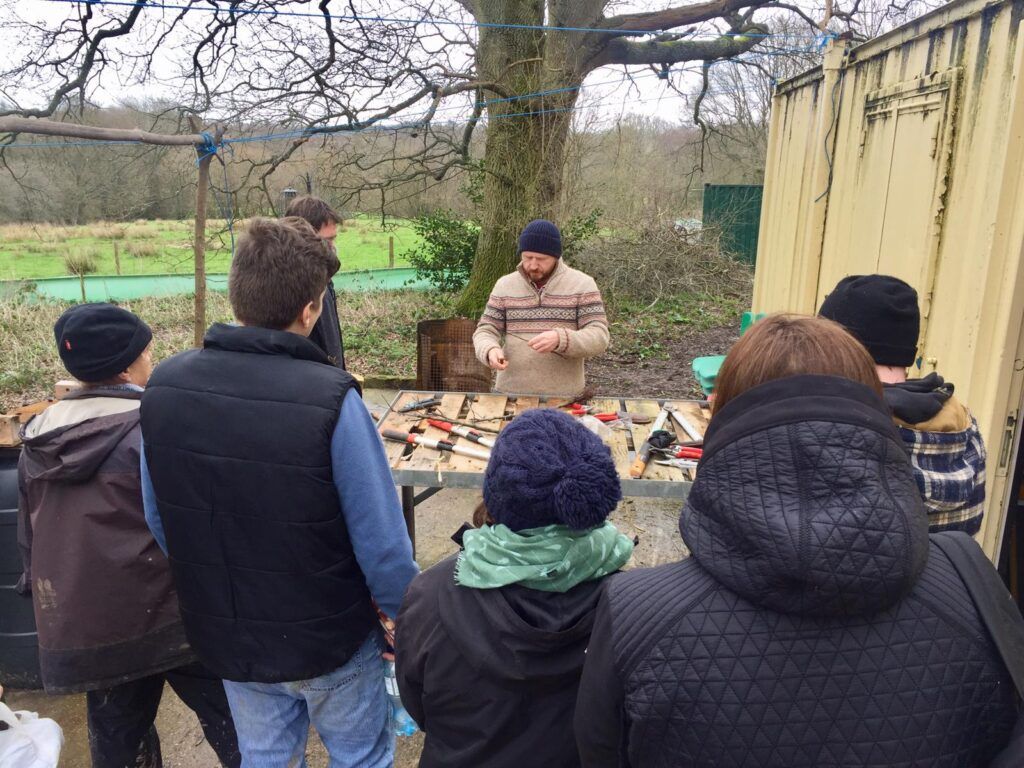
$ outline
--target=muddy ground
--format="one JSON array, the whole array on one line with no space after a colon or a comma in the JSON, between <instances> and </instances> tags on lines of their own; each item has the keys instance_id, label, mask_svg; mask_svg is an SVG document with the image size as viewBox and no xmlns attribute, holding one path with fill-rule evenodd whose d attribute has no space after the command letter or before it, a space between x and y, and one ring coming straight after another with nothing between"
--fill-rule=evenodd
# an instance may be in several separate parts
<instances>
[{"instance_id":1,"label":"muddy ground","mask_svg":"<svg viewBox=\"0 0 1024 768\"><path fill-rule=\"evenodd\" d=\"M639 537L639 542L630 567L654 565L679 559L686 554L677 527L681 503L673 500L625 499L610 519L627 535ZM479 491L444 490L417 507L417 560L424 569L458 550L449 537L468 519L479 500ZM194 716L169 688L165 688L157 723L166 768L215 768L218 764ZM25 709L56 720L64 728L65 742L59 768L90 768L83 696L48 696L40 692L8 691L4 699L14 710ZM641 367L622 363L614 374L614 367L595 370L591 373L604 393L619 394L630 392L684 396L690 391L683 377L676 379L666 375L680 364ZM423 735L398 739L396 768L412 768L417 765ZM315 734L311 733L308 754L310 768L326 768L327 757ZM371 407L382 404L389 396L385 391L367 391L366 398ZM658 382L664 382L666 390L658 390ZM685 358L687 377L689 358Z\"/></svg>"},{"instance_id":2,"label":"muddy ground","mask_svg":"<svg viewBox=\"0 0 1024 768\"><path fill-rule=\"evenodd\" d=\"M603 356L587 362L587 381L602 395L697 398L702 396L691 369L691 362L696 356L725 355L739 336L737 323L702 330L693 330L679 338L662 341L668 358L642 358L635 354L618 354L614 346Z\"/></svg>"}]
</instances>

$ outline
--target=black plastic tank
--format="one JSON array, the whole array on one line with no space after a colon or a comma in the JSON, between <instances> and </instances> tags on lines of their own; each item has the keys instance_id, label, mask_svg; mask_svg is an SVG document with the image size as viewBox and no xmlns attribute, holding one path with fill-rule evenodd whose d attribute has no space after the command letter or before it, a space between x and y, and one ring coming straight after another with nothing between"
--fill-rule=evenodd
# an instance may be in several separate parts
<instances>
[{"instance_id":1,"label":"black plastic tank","mask_svg":"<svg viewBox=\"0 0 1024 768\"><path fill-rule=\"evenodd\" d=\"M6 687L24 689L37 689L42 687L39 667L38 642L31 597L18 594L15 588L22 572L22 562L17 540L17 515L18 501L17 468L20 449L0 448L0 684Z\"/></svg>"}]
</instances>

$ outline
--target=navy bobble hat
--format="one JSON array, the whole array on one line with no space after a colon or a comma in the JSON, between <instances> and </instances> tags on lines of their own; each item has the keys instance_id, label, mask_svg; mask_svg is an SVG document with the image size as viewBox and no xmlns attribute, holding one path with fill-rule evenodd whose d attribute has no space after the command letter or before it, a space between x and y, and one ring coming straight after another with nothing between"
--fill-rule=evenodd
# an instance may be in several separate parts
<instances>
[{"instance_id":1,"label":"navy bobble hat","mask_svg":"<svg viewBox=\"0 0 1024 768\"><path fill-rule=\"evenodd\" d=\"M561 523L575 530L585 530L602 524L622 498L620 482L609 450L597 436L568 414L552 409L534 409L526 412L512 421L500 434L494 445L484 479L483 494L486 507L493 520L515 531Z\"/></svg>"},{"instance_id":2,"label":"navy bobble hat","mask_svg":"<svg viewBox=\"0 0 1024 768\"><path fill-rule=\"evenodd\" d=\"M88 383L105 381L124 371L141 355L152 339L152 332L148 325L132 313L109 303L89 303L73 306L64 312L55 323L54 332L61 361L72 376L81 381Z\"/></svg>"},{"instance_id":3,"label":"navy bobble hat","mask_svg":"<svg viewBox=\"0 0 1024 768\"><path fill-rule=\"evenodd\" d=\"M920 328L920 316L917 291L903 280L891 276L874 274L849 276L840 281L822 303L818 315L839 323L863 344L877 365L907 367L914 365Z\"/></svg>"},{"instance_id":4,"label":"navy bobble hat","mask_svg":"<svg viewBox=\"0 0 1024 768\"><path fill-rule=\"evenodd\" d=\"M538 253L558 258L562 256L562 244L560 231L554 223L543 219L536 219L526 225L519 237L518 244L518 250L520 254L527 251Z\"/></svg>"}]
</instances>

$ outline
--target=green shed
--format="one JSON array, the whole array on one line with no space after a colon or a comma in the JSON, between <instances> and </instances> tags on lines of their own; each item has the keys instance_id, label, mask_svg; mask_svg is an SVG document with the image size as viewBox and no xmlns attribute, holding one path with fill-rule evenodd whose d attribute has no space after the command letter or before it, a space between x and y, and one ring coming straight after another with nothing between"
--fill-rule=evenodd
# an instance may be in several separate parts
<instances>
[{"instance_id":1,"label":"green shed","mask_svg":"<svg viewBox=\"0 0 1024 768\"><path fill-rule=\"evenodd\" d=\"M705 184L703 199L703 229L715 228L721 232L721 248L741 261L753 265L756 261L763 189L763 185L737 185Z\"/></svg>"}]
</instances>

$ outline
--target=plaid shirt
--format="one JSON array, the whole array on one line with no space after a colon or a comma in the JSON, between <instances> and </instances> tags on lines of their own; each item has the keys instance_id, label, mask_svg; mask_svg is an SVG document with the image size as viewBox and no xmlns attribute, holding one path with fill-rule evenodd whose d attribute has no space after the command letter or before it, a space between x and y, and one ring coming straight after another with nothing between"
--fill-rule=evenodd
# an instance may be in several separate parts
<instances>
[{"instance_id":1,"label":"plaid shirt","mask_svg":"<svg viewBox=\"0 0 1024 768\"><path fill-rule=\"evenodd\" d=\"M976 421L972 415L970 426L962 431L950 432L919 431L901 425L897 427L908 449L916 480L927 511L930 532L949 531L963 531L971 535L976 534L981 527L985 497L985 477L986 451Z\"/></svg>"}]
</instances>

